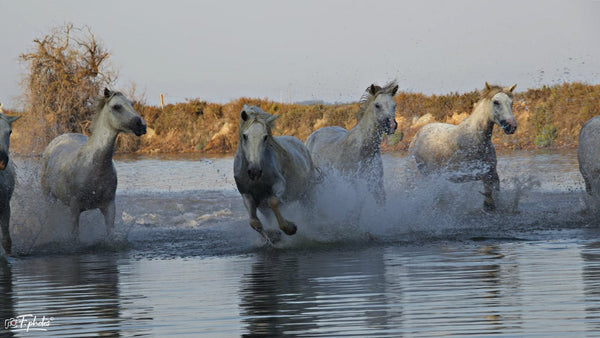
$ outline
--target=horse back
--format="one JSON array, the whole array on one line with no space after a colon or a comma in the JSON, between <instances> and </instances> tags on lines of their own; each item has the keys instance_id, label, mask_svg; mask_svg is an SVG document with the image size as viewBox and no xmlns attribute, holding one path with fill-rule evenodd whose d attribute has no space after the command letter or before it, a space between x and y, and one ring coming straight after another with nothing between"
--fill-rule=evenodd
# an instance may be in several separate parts
<instances>
[{"instance_id":1,"label":"horse back","mask_svg":"<svg viewBox=\"0 0 600 338\"><path fill-rule=\"evenodd\" d=\"M74 155L77 150L86 142L88 138L84 134L71 133L67 133L59 136L52 140L46 148L43 154L43 158L46 160L66 156L64 154L69 154Z\"/></svg>"},{"instance_id":2,"label":"horse back","mask_svg":"<svg viewBox=\"0 0 600 338\"><path fill-rule=\"evenodd\" d=\"M348 133L347 129L337 126L332 126L319 129L311 134L306 141L306 146L309 151L316 166L325 166L331 162L337 162L336 158L343 152L340 148L340 142Z\"/></svg>"}]
</instances>

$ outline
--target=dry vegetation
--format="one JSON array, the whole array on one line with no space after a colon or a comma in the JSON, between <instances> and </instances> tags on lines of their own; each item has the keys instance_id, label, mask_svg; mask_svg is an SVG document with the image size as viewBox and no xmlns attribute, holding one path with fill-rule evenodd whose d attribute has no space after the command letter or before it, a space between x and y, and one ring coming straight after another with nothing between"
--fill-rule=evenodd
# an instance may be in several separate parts
<instances>
[{"instance_id":1,"label":"dry vegetation","mask_svg":"<svg viewBox=\"0 0 600 338\"><path fill-rule=\"evenodd\" d=\"M356 123L355 115L359 104L330 105L316 104L312 105L282 104L264 99L241 98L226 104L216 104L194 99L187 102L164 106L163 110L154 106L139 106L138 110L148 123L150 133L142 138L138 149L128 149L146 153L183 152L233 153L237 145L237 130L239 123L239 113L244 103L257 105L267 112L281 115L276 124L276 133L282 135L292 135L304 140L316 129L334 124L351 129ZM498 148L514 149L544 147L576 147L578 134L583 123L592 117L600 114L600 85L589 85L577 83L566 83L561 85L529 90L515 95L513 111L519 125L515 135L505 135L496 127L493 139ZM397 105L396 118L404 138L398 143L399 133L384 140L383 149L389 151L406 150L410 141L418 129L426 123L437 121L458 124L471 113L473 104L479 99L476 91L463 94L434 95L430 96L417 93L399 93L395 98Z\"/></svg>"},{"instance_id":2,"label":"dry vegetation","mask_svg":"<svg viewBox=\"0 0 600 338\"><path fill-rule=\"evenodd\" d=\"M170 104L162 108L136 103L136 110L148 121L148 134L140 138L121 136L116 147L119 152L160 153L185 152L200 152L226 154L233 153L237 146L237 131L239 124L239 112L244 104L258 105L267 112L281 115L276 124L275 133L279 135L293 135L304 141L316 129L327 126L337 125L350 129L356 124L355 115L358 109L358 103L332 105L316 104L311 105L283 104L265 99L241 98L225 104L210 103L199 99L191 99L184 103ZM566 83L561 85L528 90L515 95L513 111L518 123L518 129L514 135L505 135L499 128L495 128L493 140L498 149L527 149L544 147L559 148L576 147L580 128L588 119L600 114L600 85L589 85L578 83ZM383 141L383 151L399 151L406 150L410 141L418 129L426 123L437 121L457 124L469 115L478 97L477 91L463 94L431 95L400 92L395 98L397 105L396 118L399 124L398 132ZM33 138L40 134L31 131L31 126L27 126L28 132L13 136L12 143L19 152L18 144L40 143ZM54 130L55 127L47 126L43 130ZM14 129L19 130L21 124L20 120ZM400 131L404 137L400 142ZM85 119L79 123L86 124Z\"/></svg>"},{"instance_id":3,"label":"dry vegetation","mask_svg":"<svg viewBox=\"0 0 600 338\"><path fill-rule=\"evenodd\" d=\"M94 108L95 99L103 87L111 84L116 75L106 64L110 54L95 37L88 27L75 27L72 23L52 29L45 37L33 40L34 45L30 52L19 55L29 71L22 81L23 93L21 100L25 114L20 121L20 125L27 125L26 131L16 127L13 139L13 150L29 153L38 153L57 135L67 132L86 133Z\"/></svg>"},{"instance_id":4,"label":"dry vegetation","mask_svg":"<svg viewBox=\"0 0 600 338\"><path fill-rule=\"evenodd\" d=\"M15 125L11 145L12 151L23 154L39 154L53 137L65 132L89 133L88 126L93 114L94 100L104 86L111 86L116 74L106 65L110 54L98 41L88 27L78 28L69 23L53 30L43 38L34 40L34 48L20 57L29 70L23 82L23 117ZM163 108L145 105L143 100L135 100L135 108L148 122L148 133L140 138L122 134L117 141L117 152L161 153L184 152L231 153L236 150L240 110L244 104L259 105L265 112L282 115L276 123L276 134L294 135L304 141L315 129L336 124L348 129L356 124L355 114L358 110L358 103L330 105L318 104L309 105L282 104L264 99L241 98L226 104L211 103L197 99L191 99L184 103L170 104ZM518 123L518 129L514 135L507 136L495 127L494 142L498 148L575 147L580 127L590 118L600 114L600 86L577 83L565 83L561 85L528 90L515 95L513 111ZM423 124L435 121L457 124L467 117L478 98L478 93L474 91L465 94L431 95L401 92L395 98L397 105L396 118L399 124L398 132L384 140L383 151L405 151L413 136Z\"/></svg>"}]
</instances>

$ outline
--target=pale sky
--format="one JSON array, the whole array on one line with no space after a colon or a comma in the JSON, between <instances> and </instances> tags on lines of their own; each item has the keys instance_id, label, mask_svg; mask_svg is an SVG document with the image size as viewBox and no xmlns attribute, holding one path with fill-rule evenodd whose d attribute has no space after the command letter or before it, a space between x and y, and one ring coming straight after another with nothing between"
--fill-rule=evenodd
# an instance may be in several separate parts
<instances>
[{"instance_id":1,"label":"pale sky","mask_svg":"<svg viewBox=\"0 0 600 338\"><path fill-rule=\"evenodd\" d=\"M25 71L17 56L33 48L32 40L46 34L52 27L71 22L78 26L87 25L112 53L111 62L120 75L115 89L124 90L134 82L149 104L157 104L159 93L165 93L167 103L181 102L188 98L197 98L213 102L226 102L244 96L288 101L291 94L292 101L323 100L330 102L357 101L370 83L383 84L395 78L403 91L443 94L482 88L485 81L506 85L517 83L517 91L567 81L579 81L600 84L600 0L564 1L452 1L448 0L402 1L341 1L319 0L289 1L166 1L146 0L62 1L0 0L0 100L9 108L16 107L15 97L21 93L18 81Z\"/></svg>"}]
</instances>

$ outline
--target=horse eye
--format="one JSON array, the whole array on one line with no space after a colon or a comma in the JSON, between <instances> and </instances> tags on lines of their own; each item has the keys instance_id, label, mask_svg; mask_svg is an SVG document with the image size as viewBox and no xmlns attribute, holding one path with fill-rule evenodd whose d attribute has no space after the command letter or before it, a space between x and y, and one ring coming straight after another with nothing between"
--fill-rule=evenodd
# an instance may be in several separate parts
<instances>
[{"instance_id":1,"label":"horse eye","mask_svg":"<svg viewBox=\"0 0 600 338\"><path fill-rule=\"evenodd\" d=\"M268 138L268 135L265 135L263 138L263 142L266 142Z\"/></svg>"},{"instance_id":2,"label":"horse eye","mask_svg":"<svg viewBox=\"0 0 600 338\"><path fill-rule=\"evenodd\" d=\"M243 140L246 141L248 140L248 136L245 134L243 134Z\"/></svg>"},{"instance_id":3,"label":"horse eye","mask_svg":"<svg viewBox=\"0 0 600 338\"><path fill-rule=\"evenodd\" d=\"M381 104L377 103L375 104L375 108L380 109L381 109Z\"/></svg>"},{"instance_id":4,"label":"horse eye","mask_svg":"<svg viewBox=\"0 0 600 338\"><path fill-rule=\"evenodd\" d=\"M493 103L496 107L497 106L501 103L499 101L495 100L494 99Z\"/></svg>"},{"instance_id":5,"label":"horse eye","mask_svg":"<svg viewBox=\"0 0 600 338\"><path fill-rule=\"evenodd\" d=\"M117 111L121 111L122 107L123 106L119 104L115 104L113 107L113 109Z\"/></svg>"}]
</instances>

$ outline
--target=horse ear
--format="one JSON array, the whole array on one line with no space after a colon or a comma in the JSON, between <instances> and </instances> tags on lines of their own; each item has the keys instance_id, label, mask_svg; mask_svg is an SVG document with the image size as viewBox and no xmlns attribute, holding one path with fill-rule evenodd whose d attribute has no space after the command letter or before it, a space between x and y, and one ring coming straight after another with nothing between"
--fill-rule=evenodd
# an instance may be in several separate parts
<instances>
[{"instance_id":1,"label":"horse ear","mask_svg":"<svg viewBox=\"0 0 600 338\"><path fill-rule=\"evenodd\" d=\"M512 93L513 92L517 85L518 84L516 84L512 85L512 86L508 88L508 91Z\"/></svg>"},{"instance_id":2,"label":"horse ear","mask_svg":"<svg viewBox=\"0 0 600 338\"><path fill-rule=\"evenodd\" d=\"M280 115L271 115L267 120L267 121L269 124L276 120L276 119L280 117Z\"/></svg>"},{"instance_id":3,"label":"horse ear","mask_svg":"<svg viewBox=\"0 0 600 338\"><path fill-rule=\"evenodd\" d=\"M9 116L8 119L9 123L12 123L19 119L22 116Z\"/></svg>"},{"instance_id":4,"label":"horse ear","mask_svg":"<svg viewBox=\"0 0 600 338\"><path fill-rule=\"evenodd\" d=\"M486 80L485 85L486 89L489 90L490 90L490 86Z\"/></svg>"},{"instance_id":5,"label":"horse ear","mask_svg":"<svg viewBox=\"0 0 600 338\"><path fill-rule=\"evenodd\" d=\"M249 116L248 115L246 111L246 107L244 105L244 110L243 108L240 114L240 116L243 121L247 121Z\"/></svg>"},{"instance_id":6,"label":"horse ear","mask_svg":"<svg viewBox=\"0 0 600 338\"><path fill-rule=\"evenodd\" d=\"M369 88L368 90L371 95L375 95L377 92L379 88L379 87L374 84L372 84Z\"/></svg>"},{"instance_id":7,"label":"horse ear","mask_svg":"<svg viewBox=\"0 0 600 338\"><path fill-rule=\"evenodd\" d=\"M392 90L392 96L393 96L397 93L399 86L397 85L396 84Z\"/></svg>"},{"instance_id":8,"label":"horse ear","mask_svg":"<svg viewBox=\"0 0 600 338\"><path fill-rule=\"evenodd\" d=\"M107 88L105 86L104 91L104 96L105 98L109 98L111 94L111 91Z\"/></svg>"}]
</instances>

